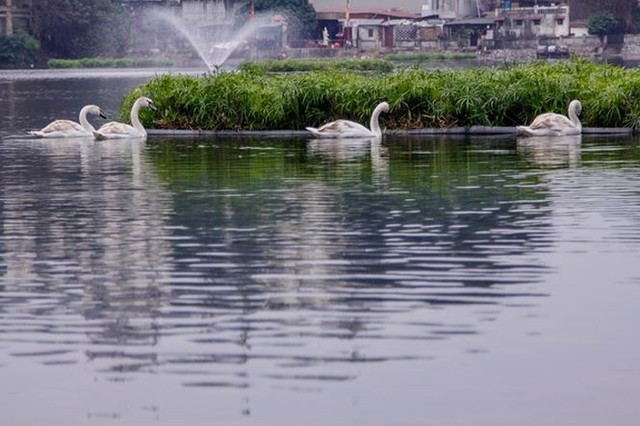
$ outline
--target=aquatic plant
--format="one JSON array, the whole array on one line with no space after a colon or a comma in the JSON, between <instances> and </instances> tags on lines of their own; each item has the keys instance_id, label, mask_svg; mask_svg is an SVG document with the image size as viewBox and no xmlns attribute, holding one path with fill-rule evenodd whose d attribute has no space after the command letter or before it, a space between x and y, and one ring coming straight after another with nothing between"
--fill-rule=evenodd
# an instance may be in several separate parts
<instances>
[{"instance_id":1,"label":"aquatic plant","mask_svg":"<svg viewBox=\"0 0 640 426\"><path fill-rule=\"evenodd\" d=\"M426 70L415 67L390 73L363 74L359 72L333 69L290 74L268 73L255 68L198 77L161 75L133 91L124 102L122 111L125 118L135 98L143 94L154 99L159 110L155 115L143 114L144 126L174 129L247 130L302 129L306 126L315 126L337 118L346 118L366 124L374 106L383 101L389 102L392 110L381 118L381 126L389 128L407 129L481 125L490 126L512 126L529 123L536 115L548 111L565 113L571 99L579 99L583 105L581 120L585 127L625 127L640 128L640 70L623 68L581 60L570 60L554 63L541 62L491 68Z\"/></svg>"}]
</instances>

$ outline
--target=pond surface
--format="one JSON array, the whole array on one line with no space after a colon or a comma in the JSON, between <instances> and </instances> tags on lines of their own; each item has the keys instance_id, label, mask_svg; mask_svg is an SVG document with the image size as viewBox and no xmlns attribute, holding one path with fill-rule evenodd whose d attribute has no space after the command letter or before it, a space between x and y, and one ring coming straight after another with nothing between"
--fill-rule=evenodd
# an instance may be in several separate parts
<instances>
[{"instance_id":1,"label":"pond surface","mask_svg":"<svg viewBox=\"0 0 640 426\"><path fill-rule=\"evenodd\" d=\"M386 138L381 142L321 142L304 139L151 137L146 141L35 140L21 136L55 118L73 118L84 103L96 103L115 113L126 90L151 77L138 74L20 77L0 73L0 358L0 418L3 424L37 425L204 424L243 425L636 425L640 419L640 308L640 151L638 138L577 138L554 144L505 138Z\"/></svg>"}]
</instances>

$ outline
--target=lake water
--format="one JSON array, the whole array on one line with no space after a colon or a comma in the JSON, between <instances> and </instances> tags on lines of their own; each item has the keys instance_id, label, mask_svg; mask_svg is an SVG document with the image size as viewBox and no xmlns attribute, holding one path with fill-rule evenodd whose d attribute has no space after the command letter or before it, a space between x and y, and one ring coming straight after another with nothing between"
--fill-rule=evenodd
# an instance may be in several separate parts
<instances>
[{"instance_id":1,"label":"lake water","mask_svg":"<svg viewBox=\"0 0 640 426\"><path fill-rule=\"evenodd\" d=\"M0 73L0 301L0 421L7 425L221 424L228 425L636 425L640 420L640 149L637 137L587 137L554 144L503 138L386 137L381 143L318 142L302 138L176 138L152 136L146 141L35 140L21 136L55 118L74 118L84 103L96 103L115 114L125 92L154 74L130 72L109 73Z\"/></svg>"}]
</instances>

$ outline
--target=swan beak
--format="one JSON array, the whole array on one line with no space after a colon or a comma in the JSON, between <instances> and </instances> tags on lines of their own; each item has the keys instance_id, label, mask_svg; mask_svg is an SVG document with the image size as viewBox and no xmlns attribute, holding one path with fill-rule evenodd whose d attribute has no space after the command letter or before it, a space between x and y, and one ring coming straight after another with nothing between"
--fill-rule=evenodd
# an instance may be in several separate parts
<instances>
[{"instance_id":1,"label":"swan beak","mask_svg":"<svg viewBox=\"0 0 640 426\"><path fill-rule=\"evenodd\" d=\"M106 114L103 112L101 111L100 110L99 115L101 118L106 119L108 118Z\"/></svg>"},{"instance_id":2,"label":"swan beak","mask_svg":"<svg viewBox=\"0 0 640 426\"><path fill-rule=\"evenodd\" d=\"M151 110L156 111L157 111L157 109L154 103L150 102L148 106Z\"/></svg>"}]
</instances>

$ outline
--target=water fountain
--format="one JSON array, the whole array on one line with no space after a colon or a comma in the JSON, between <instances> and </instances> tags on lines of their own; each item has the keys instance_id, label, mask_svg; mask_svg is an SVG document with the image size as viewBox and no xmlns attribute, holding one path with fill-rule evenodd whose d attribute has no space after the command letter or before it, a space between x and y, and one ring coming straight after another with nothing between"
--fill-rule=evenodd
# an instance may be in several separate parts
<instances>
[{"instance_id":1,"label":"water fountain","mask_svg":"<svg viewBox=\"0 0 640 426\"><path fill-rule=\"evenodd\" d=\"M216 22L215 26L199 28L195 28L175 14L157 11L151 17L162 21L168 24L187 41L206 65L210 72L218 72L223 65L228 59L239 47L248 43L257 30L259 21L258 19L247 22L238 28L233 22L228 20Z\"/></svg>"}]
</instances>

